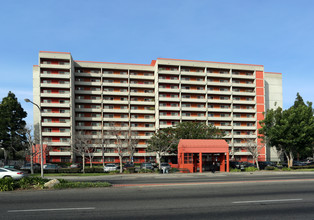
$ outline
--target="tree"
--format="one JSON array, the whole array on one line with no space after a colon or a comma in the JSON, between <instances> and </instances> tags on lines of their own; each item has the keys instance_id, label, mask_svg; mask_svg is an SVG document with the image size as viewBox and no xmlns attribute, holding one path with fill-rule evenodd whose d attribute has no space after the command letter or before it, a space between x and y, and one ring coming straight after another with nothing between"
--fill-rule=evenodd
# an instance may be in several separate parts
<instances>
[{"instance_id":1,"label":"tree","mask_svg":"<svg viewBox=\"0 0 314 220\"><path fill-rule=\"evenodd\" d=\"M175 126L175 136L178 142L179 142L180 139L216 139L223 138L225 134L224 133L223 131L216 127L211 124L207 125L205 123L195 122L182 122Z\"/></svg>"},{"instance_id":2,"label":"tree","mask_svg":"<svg viewBox=\"0 0 314 220\"><path fill-rule=\"evenodd\" d=\"M148 142L148 151L152 152L156 152L156 156L157 162L159 165L159 169L161 168L160 166L162 157L164 156L171 151L174 151L174 149L177 145L178 142L175 136L174 128L170 127L166 128L158 131L152 136Z\"/></svg>"},{"instance_id":3,"label":"tree","mask_svg":"<svg viewBox=\"0 0 314 220\"><path fill-rule=\"evenodd\" d=\"M74 152L78 154L82 157L82 168L84 174L85 172L85 164L86 158L88 158L90 163L90 167L92 167L92 161L94 153L96 148L93 144L93 143L92 139L88 137L84 131L77 131L75 135L75 137L72 144Z\"/></svg>"},{"instance_id":4,"label":"tree","mask_svg":"<svg viewBox=\"0 0 314 220\"><path fill-rule=\"evenodd\" d=\"M22 119L26 118L27 114L22 107L13 93L9 92L7 97L3 98L0 104L0 140L4 142L2 142L2 147L5 151L9 152L9 156L14 159L16 159L16 152L24 149L27 141L25 134L25 130L26 122Z\"/></svg>"},{"instance_id":5,"label":"tree","mask_svg":"<svg viewBox=\"0 0 314 220\"><path fill-rule=\"evenodd\" d=\"M259 169L259 167L258 158L260 154L260 151L264 148L264 144L257 144L255 140L249 139L246 140L246 145L248 145L244 148L250 153L251 153L251 154L253 158L253 163L255 163L257 167L258 171Z\"/></svg>"},{"instance_id":6,"label":"tree","mask_svg":"<svg viewBox=\"0 0 314 220\"><path fill-rule=\"evenodd\" d=\"M138 142L134 135L133 137L132 134L130 127L127 131L126 131L116 128L118 127L112 126L111 134L115 137L115 147L118 154L120 166L120 173L124 172L123 171L123 158L127 156L133 157L137 143Z\"/></svg>"},{"instance_id":7,"label":"tree","mask_svg":"<svg viewBox=\"0 0 314 220\"><path fill-rule=\"evenodd\" d=\"M33 151L33 146L35 143L34 137L32 135L33 130L32 127L27 127L25 128L26 132L26 136L28 145L28 149L27 153L29 154L30 158L31 170L31 174L34 174L33 163L33 158L34 154L38 153Z\"/></svg>"},{"instance_id":8,"label":"tree","mask_svg":"<svg viewBox=\"0 0 314 220\"><path fill-rule=\"evenodd\" d=\"M306 148L312 146L314 139L314 113L311 102L307 102L307 104L305 104L302 98L298 93L295 101L293 106L286 110L283 110L279 107L275 110L272 109L266 112L265 120L260 121L262 128L259 129L259 134L263 134L264 142L271 145L269 146L274 146L286 156L288 162L288 166L291 167L294 159L297 154L302 151Z\"/></svg>"},{"instance_id":9,"label":"tree","mask_svg":"<svg viewBox=\"0 0 314 220\"><path fill-rule=\"evenodd\" d=\"M197 122L182 122L176 126L158 130L151 138L149 141L148 148L149 151L156 152L156 156L160 166L160 161L162 156L164 156L168 153L177 153L177 147L180 139L215 139L224 137L224 132L217 128L212 125L207 125L203 123Z\"/></svg>"}]
</instances>

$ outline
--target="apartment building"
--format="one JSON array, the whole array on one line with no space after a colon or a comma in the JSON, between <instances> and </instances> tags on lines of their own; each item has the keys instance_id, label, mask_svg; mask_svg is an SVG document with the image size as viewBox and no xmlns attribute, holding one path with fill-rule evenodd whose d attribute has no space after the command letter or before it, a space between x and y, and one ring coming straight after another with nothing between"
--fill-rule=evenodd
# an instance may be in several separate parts
<instances>
[{"instance_id":1,"label":"apartment building","mask_svg":"<svg viewBox=\"0 0 314 220\"><path fill-rule=\"evenodd\" d=\"M246 149L248 140L260 143L258 136L259 120L263 119L263 113L267 109L275 106L282 106L282 77L280 73L264 72L264 65L258 65L158 58L149 64L137 64L102 62L78 61L73 59L70 53L40 51L39 56L39 64L33 67L33 101L41 107L41 113L34 107L34 118L35 132L38 133L39 122L41 122L43 143L49 147L48 162L69 162L73 159L81 160L79 156L74 154L72 147L73 140L78 133L95 140L107 135L108 131L114 128L127 131L131 131L138 141L133 159L134 162L141 162L153 159L155 154L147 151L147 142L156 130L172 126L185 121L195 121L215 125L226 132L226 140L230 147L230 155L239 160L247 160L250 154ZM119 162L116 146L116 137L108 135L110 142L105 151L105 162ZM275 160L277 156L275 151L267 150L266 146L261 153L260 160L266 159ZM102 161L102 150L97 147L93 161L97 163Z\"/></svg>"}]
</instances>

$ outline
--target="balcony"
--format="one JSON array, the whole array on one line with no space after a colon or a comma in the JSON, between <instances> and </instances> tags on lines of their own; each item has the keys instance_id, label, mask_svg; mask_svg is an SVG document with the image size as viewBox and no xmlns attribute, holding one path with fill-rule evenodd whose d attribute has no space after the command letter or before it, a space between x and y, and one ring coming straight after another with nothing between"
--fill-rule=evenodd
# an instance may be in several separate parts
<instances>
[{"instance_id":1,"label":"balcony","mask_svg":"<svg viewBox=\"0 0 314 220\"><path fill-rule=\"evenodd\" d=\"M75 77L96 77L100 79L101 78L101 74L99 73L84 73L82 72L78 73L80 72L75 72Z\"/></svg>"},{"instance_id":2,"label":"balcony","mask_svg":"<svg viewBox=\"0 0 314 220\"><path fill-rule=\"evenodd\" d=\"M100 89L101 83L102 82L89 82L79 81L75 81L75 85L90 86L99 86Z\"/></svg>"},{"instance_id":3,"label":"balcony","mask_svg":"<svg viewBox=\"0 0 314 220\"><path fill-rule=\"evenodd\" d=\"M182 120L193 120L200 121L198 120L206 121L206 116L182 116Z\"/></svg>"},{"instance_id":4,"label":"balcony","mask_svg":"<svg viewBox=\"0 0 314 220\"><path fill-rule=\"evenodd\" d=\"M178 93L179 92L179 88L158 88L159 92L163 92L167 93L171 92L169 93Z\"/></svg>"},{"instance_id":5,"label":"balcony","mask_svg":"<svg viewBox=\"0 0 314 220\"><path fill-rule=\"evenodd\" d=\"M122 109L114 108L112 109L103 109L103 112L106 113L129 113L129 109Z\"/></svg>"},{"instance_id":6,"label":"balcony","mask_svg":"<svg viewBox=\"0 0 314 220\"><path fill-rule=\"evenodd\" d=\"M233 121L249 122L255 122L256 121L256 117L250 117L252 118L246 117L233 117Z\"/></svg>"},{"instance_id":7,"label":"balcony","mask_svg":"<svg viewBox=\"0 0 314 220\"><path fill-rule=\"evenodd\" d=\"M255 88L256 87L255 83L247 83L249 84L245 83L234 83L233 81L232 85L233 87L237 87L250 88Z\"/></svg>"},{"instance_id":8,"label":"balcony","mask_svg":"<svg viewBox=\"0 0 314 220\"><path fill-rule=\"evenodd\" d=\"M75 94L80 94L95 95L100 95L103 93L99 90L97 91L89 90L75 90Z\"/></svg>"},{"instance_id":9,"label":"balcony","mask_svg":"<svg viewBox=\"0 0 314 220\"><path fill-rule=\"evenodd\" d=\"M201 76L205 77L206 73L205 75L205 72L189 72L181 70L181 75L184 76Z\"/></svg>"},{"instance_id":10,"label":"balcony","mask_svg":"<svg viewBox=\"0 0 314 220\"><path fill-rule=\"evenodd\" d=\"M180 100L180 98L178 97L175 98L171 97L160 97L158 98L160 102L161 101L174 102L179 102Z\"/></svg>"},{"instance_id":11,"label":"balcony","mask_svg":"<svg viewBox=\"0 0 314 220\"><path fill-rule=\"evenodd\" d=\"M70 88L71 86L69 83L67 84L50 83L41 83L41 87L50 88Z\"/></svg>"},{"instance_id":12,"label":"balcony","mask_svg":"<svg viewBox=\"0 0 314 220\"><path fill-rule=\"evenodd\" d=\"M99 108L100 109L92 108L75 108L75 112L101 112L101 109Z\"/></svg>"},{"instance_id":13,"label":"balcony","mask_svg":"<svg viewBox=\"0 0 314 220\"><path fill-rule=\"evenodd\" d=\"M181 93L185 93L196 94L205 94L206 92L205 88L204 90L198 90L194 89L196 90L190 89L183 89L182 87L181 92Z\"/></svg>"},{"instance_id":14,"label":"balcony","mask_svg":"<svg viewBox=\"0 0 314 220\"><path fill-rule=\"evenodd\" d=\"M252 101L248 100L235 100L234 98L233 103L234 104L244 104L253 105L257 103L253 100Z\"/></svg>"},{"instance_id":15,"label":"balcony","mask_svg":"<svg viewBox=\"0 0 314 220\"><path fill-rule=\"evenodd\" d=\"M181 84L184 85L205 85L206 84L205 81L201 81L189 80L181 80Z\"/></svg>"},{"instance_id":16,"label":"balcony","mask_svg":"<svg viewBox=\"0 0 314 220\"><path fill-rule=\"evenodd\" d=\"M179 82L179 79L158 79L158 81L161 85L162 83L169 84L179 84L180 80Z\"/></svg>"},{"instance_id":17,"label":"balcony","mask_svg":"<svg viewBox=\"0 0 314 220\"><path fill-rule=\"evenodd\" d=\"M206 103L206 99L204 98L200 99L196 98L182 98L182 102L193 103Z\"/></svg>"},{"instance_id":18,"label":"balcony","mask_svg":"<svg viewBox=\"0 0 314 220\"><path fill-rule=\"evenodd\" d=\"M40 74L40 77L43 78L58 79L70 79L70 75L69 73L67 74L49 74L44 73Z\"/></svg>"},{"instance_id":19,"label":"balcony","mask_svg":"<svg viewBox=\"0 0 314 220\"><path fill-rule=\"evenodd\" d=\"M171 115L169 116L160 115L159 118L161 120L180 120L181 116L180 118L180 115L172 116Z\"/></svg>"},{"instance_id":20,"label":"balcony","mask_svg":"<svg viewBox=\"0 0 314 220\"><path fill-rule=\"evenodd\" d=\"M131 130L134 131L155 131L155 127L131 127Z\"/></svg>"},{"instance_id":21,"label":"balcony","mask_svg":"<svg viewBox=\"0 0 314 220\"><path fill-rule=\"evenodd\" d=\"M39 65L41 69L42 68L57 69L70 69L71 67L70 63L64 64L65 65L55 64L42 64L42 63Z\"/></svg>"},{"instance_id":22,"label":"balcony","mask_svg":"<svg viewBox=\"0 0 314 220\"><path fill-rule=\"evenodd\" d=\"M226 72L228 73L207 73L208 78L209 77L222 78L231 78L231 75L229 71Z\"/></svg>"},{"instance_id":23,"label":"balcony","mask_svg":"<svg viewBox=\"0 0 314 220\"><path fill-rule=\"evenodd\" d=\"M212 86L219 86L230 87L231 85L231 83L229 82L222 82L216 81L218 82L212 81L207 81L207 85Z\"/></svg>"},{"instance_id":24,"label":"balcony","mask_svg":"<svg viewBox=\"0 0 314 220\"><path fill-rule=\"evenodd\" d=\"M97 117L75 117L75 120L78 121L95 121L100 122L102 118L101 117L101 116Z\"/></svg>"},{"instance_id":25,"label":"balcony","mask_svg":"<svg viewBox=\"0 0 314 220\"><path fill-rule=\"evenodd\" d=\"M130 79L137 79L150 80L154 80L155 79L154 76L150 76L140 75L130 75Z\"/></svg>"},{"instance_id":26,"label":"balcony","mask_svg":"<svg viewBox=\"0 0 314 220\"><path fill-rule=\"evenodd\" d=\"M44 113L44 112L40 115L43 117L70 117L70 113L60 113L56 112L56 113L51 112L49 113Z\"/></svg>"},{"instance_id":27,"label":"balcony","mask_svg":"<svg viewBox=\"0 0 314 220\"><path fill-rule=\"evenodd\" d=\"M223 104L231 104L231 100L230 99L226 100L214 99L208 99L208 103L212 103Z\"/></svg>"},{"instance_id":28,"label":"balcony","mask_svg":"<svg viewBox=\"0 0 314 220\"><path fill-rule=\"evenodd\" d=\"M232 112L233 111L235 113L256 113L256 109L243 109L233 108Z\"/></svg>"},{"instance_id":29,"label":"balcony","mask_svg":"<svg viewBox=\"0 0 314 220\"><path fill-rule=\"evenodd\" d=\"M155 114L155 109L131 109L130 111L131 113L146 114Z\"/></svg>"},{"instance_id":30,"label":"balcony","mask_svg":"<svg viewBox=\"0 0 314 220\"><path fill-rule=\"evenodd\" d=\"M57 98L70 98L71 94L69 93L41 93L40 97L41 96L42 97Z\"/></svg>"},{"instance_id":31,"label":"balcony","mask_svg":"<svg viewBox=\"0 0 314 220\"><path fill-rule=\"evenodd\" d=\"M175 111L179 111L180 109L180 107L178 106L174 107L168 106L159 106L159 110L164 110Z\"/></svg>"},{"instance_id":32,"label":"balcony","mask_svg":"<svg viewBox=\"0 0 314 220\"><path fill-rule=\"evenodd\" d=\"M250 131L255 130L257 129L256 126L233 126L233 129L236 130L252 130Z\"/></svg>"},{"instance_id":33,"label":"balcony","mask_svg":"<svg viewBox=\"0 0 314 220\"><path fill-rule=\"evenodd\" d=\"M226 91L212 90L207 90L207 94L210 95L231 95L231 91Z\"/></svg>"},{"instance_id":34,"label":"balcony","mask_svg":"<svg viewBox=\"0 0 314 220\"><path fill-rule=\"evenodd\" d=\"M50 146L57 146L55 147L59 146L63 146L61 147L66 146L71 146L71 143L69 142L43 142L43 144L46 144ZM63 152L61 153L65 153L67 152Z\"/></svg>"},{"instance_id":35,"label":"balcony","mask_svg":"<svg viewBox=\"0 0 314 220\"><path fill-rule=\"evenodd\" d=\"M232 93L233 95L246 96L255 96L256 95L255 92L239 92L233 91Z\"/></svg>"},{"instance_id":36,"label":"balcony","mask_svg":"<svg viewBox=\"0 0 314 220\"><path fill-rule=\"evenodd\" d=\"M42 122L42 126L45 127L70 127L71 125L71 123L70 122L64 123L50 122Z\"/></svg>"},{"instance_id":37,"label":"balcony","mask_svg":"<svg viewBox=\"0 0 314 220\"><path fill-rule=\"evenodd\" d=\"M150 88L152 89L156 86L153 84L145 84L135 83L131 83L130 86L132 88Z\"/></svg>"},{"instance_id":38,"label":"balcony","mask_svg":"<svg viewBox=\"0 0 314 220\"><path fill-rule=\"evenodd\" d=\"M190 112L190 111L205 112L206 110L206 108L204 107L182 107L182 111L185 111Z\"/></svg>"},{"instance_id":39,"label":"balcony","mask_svg":"<svg viewBox=\"0 0 314 220\"><path fill-rule=\"evenodd\" d=\"M153 92L146 93L144 92L132 92L131 91L130 96L137 96L146 97L144 96L149 97L154 97L155 95L155 93Z\"/></svg>"},{"instance_id":40,"label":"balcony","mask_svg":"<svg viewBox=\"0 0 314 220\"><path fill-rule=\"evenodd\" d=\"M209 116L208 119L208 121L231 121L231 117L215 117Z\"/></svg>"},{"instance_id":41,"label":"balcony","mask_svg":"<svg viewBox=\"0 0 314 220\"><path fill-rule=\"evenodd\" d=\"M100 104L102 102L101 99L93 100L95 99L75 99L75 102L78 103L83 103L96 104Z\"/></svg>"},{"instance_id":42,"label":"balcony","mask_svg":"<svg viewBox=\"0 0 314 220\"><path fill-rule=\"evenodd\" d=\"M110 82L112 83L108 82L103 82L102 86L103 85L105 87L116 87L114 88L119 87L126 87L126 89L129 85L127 82L123 83L118 83Z\"/></svg>"},{"instance_id":43,"label":"balcony","mask_svg":"<svg viewBox=\"0 0 314 220\"><path fill-rule=\"evenodd\" d=\"M155 103L154 101L130 101L130 104L133 105L153 105L154 107Z\"/></svg>"},{"instance_id":44,"label":"balcony","mask_svg":"<svg viewBox=\"0 0 314 220\"><path fill-rule=\"evenodd\" d=\"M208 110L207 108L208 112L219 112L226 113L224 112L230 113L231 112L231 108L208 108Z\"/></svg>"},{"instance_id":45,"label":"balcony","mask_svg":"<svg viewBox=\"0 0 314 220\"><path fill-rule=\"evenodd\" d=\"M70 103L41 103L40 106L43 107L54 107L58 106L60 108L70 108Z\"/></svg>"},{"instance_id":46,"label":"balcony","mask_svg":"<svg viewBox=\"0 0 314 220\"><path fill-rule=\"evenodd\" d=\"M49 155L52 156L71 156L71 152L61 152L49 151Z\"/></svg>"},{"instance_id":47,"label":"balcony","mask_svg":"<svg viewBox=\"0 0 314 220\"><path fill-rule=\"evenodd\" d=\"M45 137L64 137L68 136L67 137L71 136L71 133L69 132L42 132L42 136Z\"/></svg>"},{"instance_id":48,"label":"balcony","mask_svg":"<svg viewBox=\"0 0 314 220\"><path fill-rule=\"evenodd\" d=\"M160 74L164 74L177 75L179 74L179 70L158 70L159 75Z\"/></svg>"},{"instance_id":49,"label":"balcony","mask_svg":"<svg viewBox=\"0 0 314 220\"><path fill-rule=\"evenodd\" d=\"M128 75L126 74L112 74L104 73L102 74L103 78L107 78L122 79L127 79L128 77Z\"/></svg>"},{"instance_id":50,"label":"balcony","mask_svg":"<svg viewBox=\"0 0 314 220\"><path fill-rule=\"evenodd\" d=\"M255 79L255 75L254 74L252 75L244 75L234 74L233 72L232 77L234 80L235 78L238 79Z\"/></svg>"},{"instance_id":51,"label":"balcony","mask_svg":"<svg viewBox=\"0 0 314 220\"><path fill-rule=\"evenodd\" d=\"M155 121L155 119L153 118L149 119L145 118L131 118L130 121L133 122L149 122L154 123Z\"/></svg>"}]
</instances>

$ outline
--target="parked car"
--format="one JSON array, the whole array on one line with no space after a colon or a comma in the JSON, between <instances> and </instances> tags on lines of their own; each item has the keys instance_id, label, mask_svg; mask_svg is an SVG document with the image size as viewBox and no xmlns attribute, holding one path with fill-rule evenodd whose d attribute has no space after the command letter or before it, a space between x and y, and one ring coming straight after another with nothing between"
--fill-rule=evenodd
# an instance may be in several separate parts
<instances>
[{"instance_id":1,"label":"parked car","mask_svg":"<svg viewBox=\"0 0 314 220\"><path fill-rule=\"evenodd\" d=\"M81 168L81 164L72 164L68 167L71 168Z\"/></svg>"},{"instance_id":2,"label":"parked car","mask_svg":"<svg viewBox=\"0 0 314 220\"><path fill-rule=\"evenodd\" d=\"M45 164L43 167L44 170L58 170L59 168L58 164Z\"/></svg>"},{"instance_id":3,"label":"parked car","mask_svg":"<svg viewBox=\"0 0 314 220\"><path fill-rule=\"evenodd\" d=\"M171 168L170 164L165 162L163 162L160 164L160 168L163 169L170 170Z\"/></svg>"},{"instance_id":4,"label":"parked car","mask_svg":"<svg viewBox=\"0 0 314 220\"><path fill-rule=\"evenodd\" d=\"M118 170L120 168L115 164L106 164L104 167L104 172L109 172Z\"/></svg>"},{"instance_id":5,"label":"parked car","mask_svg":"<svg viewBox=\"0 0 314 220\"><path fill-rule=\"evenodd\" d=\"M240 169L241 162L237 161L229 161L229 168L234 169Z\"/></svg>"},{"instance_id":6,"label":"parked car","mask_svg":"<svg viewBox=\"0 0 314 220\"><path fill-rule=\"evenodd\" d=\"M27 163L20 168L22 170L30 171L31 169L31 164L29 163ZM40 170L40 166L41 168L40 164L36 163L33 163L33 170L35 171L36 170Z\"/></svg>"},{"instance_id":7,"label":"parked car","mask_svg":"<svg viewBox=\"0 0 314 220\"><path fill-rule=\"evenodd\" d=\"M140 169L146 169L153 170L154 168L152 164L148 162L144 162L146 163L142 163L140 166Z\"/></svg>"},{"instance_id":8,"label":"parked car","mask_svg":"<svg viewBox=\"0 0 314 220\"><path fill-rule=\"evenodd\" d=\"M124 171L125 170L130 168L134 168L135 167L134 163L125 163L123 166Z\"/></svg>"},{"instance_id":9,"label":"parked car","mask_svg":"<svg viewBox=\"0 0 314 220\"><path fill-rule=\"evenodd\" d=\"M0 179L5 178L11 178L16 180L19 179L23 178L26 175L23 172L12 168L0 168Z\"/></svg>"},{"instance_id":10,"label":"parked car","mask_svg":"<svg viewBox=\"0 0 314 220\"><path fill-rule=\"evenodd\" d=\"M258 162L260 170L265 170L266 168L266 167L270 166L274 166L272 165L274 164L268 161L260 161Z\"/></svg>"}]
</instances>

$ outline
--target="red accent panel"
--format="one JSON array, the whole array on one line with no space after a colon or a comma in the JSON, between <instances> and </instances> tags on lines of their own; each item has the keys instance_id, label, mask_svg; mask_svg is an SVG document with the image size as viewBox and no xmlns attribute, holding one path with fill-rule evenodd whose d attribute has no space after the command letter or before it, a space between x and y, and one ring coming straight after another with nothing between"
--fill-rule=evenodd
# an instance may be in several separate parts
<instances>
[{"instance_id":1,"label":"red accent panel","mask_svg":"<svg viewBox=\"0 0 314 220\"><path fill-rule=\"evenodd\" d=\"M256 88L256 95L259 96L264 96L264 88Z\"/></svg>"},{"instance_id":2,"label":"red accent panel","mask_svg":"<svg viewBox=\"0 0 314 220\"><path fill-rule=\"evenodd\" d=\"M262 79L256 79L256 87L264 87L264 80Z\"/></svg>"},{"instance_id":3,"label":"red accent panel","mask_svg":"<svg viewBox=\"0 0 314 220\"><path fill-rule=\"evenodd\" d=\"M264 117L263 113L257 113L257 121L263 120L264 118Z\"/></svg>"},{"instance_id":4,"label":"red accent panel","mask_svg":"<svg viewBox=\"0 0 314 220\"><path fill-rule=\"evenodd\" d=\"M257 104L264 104L264 96L257 96L256 99Z\"/></svg>"},{"instance_id":5,"label":"red accent panel","mask_svg":"<svg viewBox=\"0 0 314 220\"><path fill-rule=\"evenodd\" d=\"M262 105L258 104L257 107L257 111L258 113L265 112L265 110L264 105Z\"/></svg>"},{"instance_id":6,"label":"red accent panel","mask_svg":"<svg viewBox=\"0 0 314 220\"><path fill-rule=\"evenodd\" d=\"M263 71L256 71L256 79L263 79L264 78L263 75Z\"/></svg>"}]
</instances>

